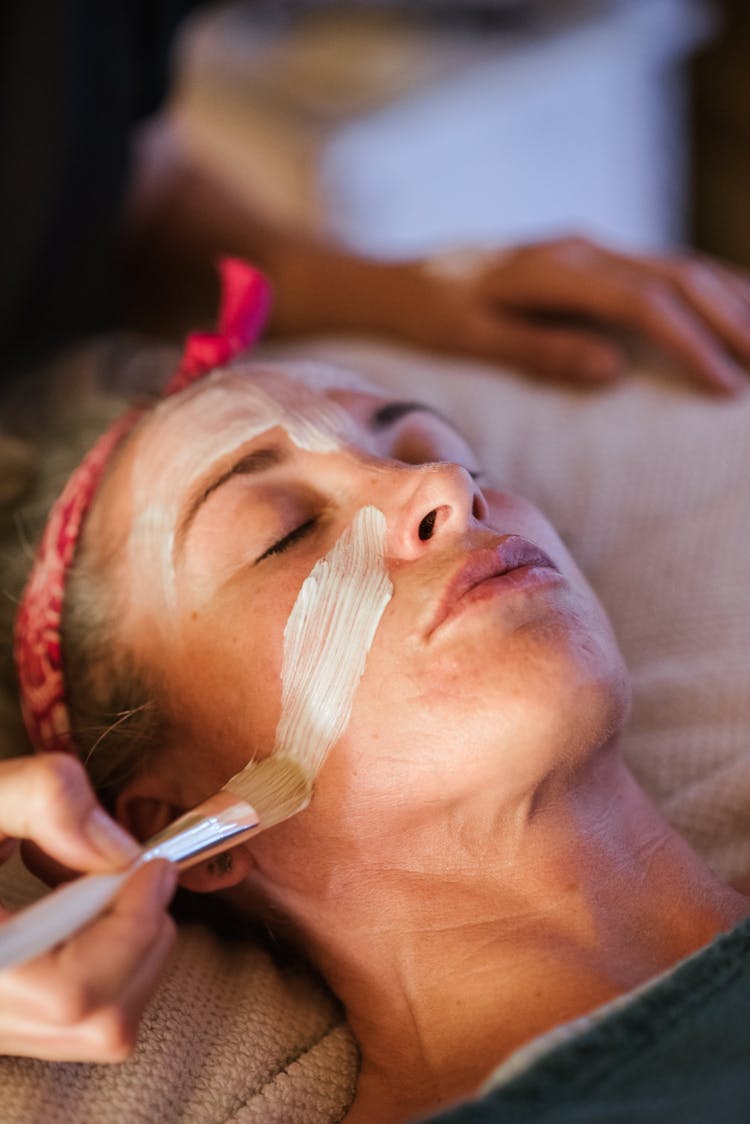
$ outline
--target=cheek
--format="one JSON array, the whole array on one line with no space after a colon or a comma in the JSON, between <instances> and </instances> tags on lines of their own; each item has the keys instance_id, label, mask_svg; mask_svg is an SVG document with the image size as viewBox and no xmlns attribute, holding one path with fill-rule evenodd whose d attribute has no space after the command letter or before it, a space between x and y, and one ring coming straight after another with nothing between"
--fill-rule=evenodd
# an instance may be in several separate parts
<instances>
[{"instance_id":1,"label":"cheek","mask_svg":"<svg viewBox=\"0 0 750 1124\"><path fill-rule=\"evenodd\" d=\"M499 716L504 705L517 698L543 698L553 681L573 686L580 681L597 680L620 674L621 657L605 614L593 596L571 587L510 606L505 601L478 606L455 622L444 642L425 647L384 630L383 641L372 650L358 701L380 725L407 721L424 707L427 717L436 710L460 720L473 713L490 711Z\"/></svg>"},{"instance_id":2,"label":"cheek","mask_svg":"<svg viewBox=\"0 0 750 1124\"><path fill-rule=\"evenodd\" d=\"M251 758L263 758L271 752L281 706L280 672L283 655L283 631L286 615L267 601L265 608L248 611L247 603L229 600L221 612L211 609L191 611L175 638L179 669L173 694L192 741L202 746L202 755L211 759L222 774L219 784L223 784L231 773L244 767Z\"/></svg>"},{"instance_id":3,"label":"cheek","mask_svg":"<svg viewBox=\"0 0 750 1124\"><path fill-rule=\"evenodd\" d=\"M390 637L386 626L374 649L354 707L350 729L332 758L330 778L351 792L351 807L383 802L413 808L497 785L498 794L510 799L532 787L563 764L586 757L621 726L628 708L629 690L623 662L606 618L593 596L573 591L503 634L491 626L469 621L442 650L420 651Z\"/></svg>"},{"instance_id":4,"label":"cheek","mask_svg":"<svg viewBox=\"0 0 750 1124\"><path fill-rule=\"evenodd\" d=\"M559 560L574 566L565 546L552 525L542 512L532 504L520 497L488 488L482 490L488 506L487 524L500 534L518 534L545 550L557 564Z\"/></svg>"}]
</instances>

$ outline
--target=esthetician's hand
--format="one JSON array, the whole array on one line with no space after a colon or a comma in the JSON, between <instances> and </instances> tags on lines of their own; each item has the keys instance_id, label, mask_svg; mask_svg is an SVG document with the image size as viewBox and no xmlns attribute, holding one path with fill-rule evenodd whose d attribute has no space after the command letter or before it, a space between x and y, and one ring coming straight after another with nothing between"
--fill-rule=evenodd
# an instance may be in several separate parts
<instances>
[{"instance_id":1,"label":"esthetician's hand","mask_svg":"<svg viewBox=\"0 0 750 1124\"><path fill-rule=\"evenodd\" d=\"M44 1059L107 1062L121 1061L133 1051L139 1021L174 937L174 925L165 908L175 888L175 872L168 864L152 863L131 878L107 912L66 943L24 965L0 973L0 1054L30 1056ZM9 857L18 839L31 840L61 865L85 872L104 872L124 867L137 853L137 844L112 821L100 807L79 762L61 753L0 762L0 862ZM0 907L0 926L9 913Z\"/></svg>"},{"instance_id":2,"label":"esthetician's hand","mask_svg":"<svg viewBox=\"0 0 750 1124\"><path fill-rule=\"evenodd\" d=\"M622 332L655 346L697 386L725 395L740 394L750 383L750 277L710 259L696 256L648 257L615 252L584 238L574 237L494 251L457 251L424 263L402 266L403 275L394 277L394 301L389 311L399 334L433 347L496 359L537 374L592 386L610 383L625 372L628 356Z\"/></svg>"}]
</instances>

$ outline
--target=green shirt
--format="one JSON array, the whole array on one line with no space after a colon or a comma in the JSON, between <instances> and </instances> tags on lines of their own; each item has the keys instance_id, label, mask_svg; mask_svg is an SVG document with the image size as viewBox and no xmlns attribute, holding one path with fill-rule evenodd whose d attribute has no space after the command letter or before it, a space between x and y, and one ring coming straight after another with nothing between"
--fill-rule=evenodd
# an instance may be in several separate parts
<instances>
[{"instance_id":1,"label":"green shirt","mask_svg":"<svg viewBox=\"0 0 750 1124\"><path fill-rule=\"evenodd\" d=\"M488 1084L500 1083L478 1100L431 1118L432 1124L533 1124L748 1124L750 1120L750 918L645 987L523 1049L500 1068Z\"/></svg>"}]
</instances>

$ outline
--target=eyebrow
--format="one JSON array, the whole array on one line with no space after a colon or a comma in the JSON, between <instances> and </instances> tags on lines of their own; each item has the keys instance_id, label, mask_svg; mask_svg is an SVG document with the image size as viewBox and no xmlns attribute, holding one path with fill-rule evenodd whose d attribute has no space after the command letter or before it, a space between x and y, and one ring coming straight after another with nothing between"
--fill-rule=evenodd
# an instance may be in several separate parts
<instances>
[{"instance_id":1,"label":"eyebrow","mask_svg":"<svg viewBox=\"0 0 750 1124\"><path fill-rule=\"evenodd\" d=\"M415 412L426 412L440 419L455 429L455 425L440 411L427 403L415 400L405 400L389 402L375 410L369 420L371 428L378 430L393 424L408 414Z\"/></svg>"},{"instance_id":2,"label":"eyebrow","mask_svg":"<svg viewBox=\"0 0 750 1124\"><path fill-rule=\"evenodd\" d=\"M173 554L175 558L180 554L191 526L201 508L210 496L232 477L240 475L256 475L281 464L288 459L288 453L277 444L253 450L235 462L215 479L211 479L209 483L201 482L189 497L179 518L175 536ZM451 422L437 409L426 403L415 400L389 402L375 410L368 420L368 426L374 430L383 430L412 412L427 412L452 426Z\"/></svg>"},{"instance_id":3,"label":"eyebrow","mask_svg":"<svg viewBox=\"0 0 750 1124\"><path fill-rule=\"evenodd\" d=\"M288 453L278 445L260 447L250 452L231 464L229 468L207 484L204 479L192 493L188 499L180 516L175 534L174 553L176 557L182 549L191 525L200 509L210 496L232 477L242 475L256 475L282 464L288 457Z\"/></svg>"}]
</instances>

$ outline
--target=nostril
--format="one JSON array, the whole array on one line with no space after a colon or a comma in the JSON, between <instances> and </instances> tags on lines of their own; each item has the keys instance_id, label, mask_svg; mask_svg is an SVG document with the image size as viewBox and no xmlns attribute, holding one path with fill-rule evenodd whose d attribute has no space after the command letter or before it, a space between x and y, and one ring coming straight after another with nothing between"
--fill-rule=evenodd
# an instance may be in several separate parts
<instances>
[{"instance_id":1,"label":"nostril","mask_svg":"<svg viewBox=\"0 0 750 1124\"><path fill-rule=\"evenodd\" d=\"M420 541L426 541L430 539L433 533L436 519L437 511L433 508L421 521L419 527L418 533Z\"/></svg>"},{"instance_id":2,"label":"nostril","mask_svg":"<svg viewBox=\"0 0 750 1124\"><path fill-rule=\"evenodd\" d=\"M479 494L475 494L472 506L472 515L476 520L481 521L487 517L488 512L486 504L483 497Z\"/></svg>"}]
</instances>

